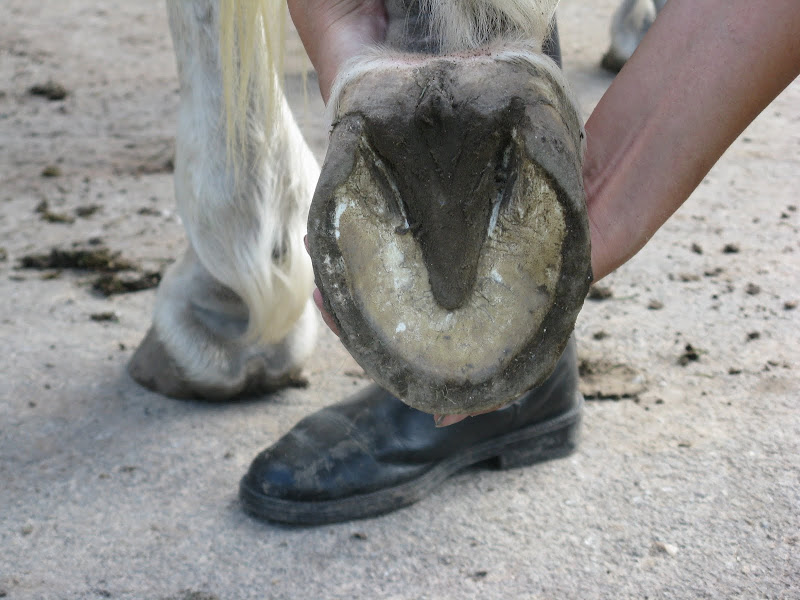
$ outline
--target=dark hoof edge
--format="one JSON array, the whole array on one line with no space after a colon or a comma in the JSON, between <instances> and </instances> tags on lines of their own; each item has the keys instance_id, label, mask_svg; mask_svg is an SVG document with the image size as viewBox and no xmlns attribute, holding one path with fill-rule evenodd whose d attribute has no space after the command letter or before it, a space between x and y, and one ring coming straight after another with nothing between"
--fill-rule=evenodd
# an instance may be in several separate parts
<instances>
[{"instance_id":1,"label":"dark hoof edge","mask_svg":"<svg viewBox=\"0 0 800 600\"><path fill-rule=\"evenodd\" d=\"M379 516L415 503L430 494L450 476L467 467L485 461L493 461L496 467L502 469L516 468L567 456L576 450L579 436L583 399L579 393L576 405L571 410L556 417L478 444L467 450L438 463L418 478L390 488L340 499L314 502L292 501L267 496L246 476L240 481L239 496L243 508L247 513L264 520L294 525L320 525Z\"/></svg>"}]
</instances>

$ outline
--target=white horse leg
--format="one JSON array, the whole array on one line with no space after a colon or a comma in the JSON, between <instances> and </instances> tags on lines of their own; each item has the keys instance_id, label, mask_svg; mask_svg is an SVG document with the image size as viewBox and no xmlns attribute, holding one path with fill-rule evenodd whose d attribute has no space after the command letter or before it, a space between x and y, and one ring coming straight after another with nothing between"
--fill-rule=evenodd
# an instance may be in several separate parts
<instances>
[{"instance_id":1,"label":"white horse leg","mask_svg":"<svg viewBox=\"0 0 800 600\"><path fill-rule=\"evenodd\" d=\"M178 207L190 244L184 256L167 272L157 295L153 325L129 364L129 374L142 385L169 396L223 399L270 390L300 381L300 368L316 342L317 317L309 298L314 279L302 243L308 208L318 174L318 165L305 144L282 95L275 122L264 124L265 115L249 113L244 155L236 180L228 158L218 39L218 6L215 0L167 0L167 4L181 87L176 153L175 189ZM269 72L256 68L254 84Z\"/></svg>"},{"instance_id":2,"label":"white horse leg","mask_svg":"<svg viewBox=\"0 0 800 600\"><path fill-rule=\"evenodd\" d=\"M631 56L654 21L658 13L666 3L666 0L624 0L613 16L611 28L611 44L609 50L603 57L602 66L610 71L618 72Z\"/></svg>"}]
</instances>

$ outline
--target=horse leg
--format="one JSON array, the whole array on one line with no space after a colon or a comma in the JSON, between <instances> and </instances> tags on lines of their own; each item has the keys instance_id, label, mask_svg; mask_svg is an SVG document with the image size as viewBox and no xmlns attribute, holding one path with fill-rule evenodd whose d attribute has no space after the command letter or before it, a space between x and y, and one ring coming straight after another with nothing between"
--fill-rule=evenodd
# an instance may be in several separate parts
<instances>
[{"instance_id":1,"label":"horse leg","mask_svg":"<svg viewBox=\"0 0 800 600\"><path fill-rule=\"evenodd\" d=\"M169 19L181 85L176 146L175 190L178 208L190 245L181 259L169 269L157 293L153 324L129 364L129 373L138 383L167 396L227 399L244 394L251 395L302 382L301 367L316 343L317 314L309 300L312 283L311 267L303 248L306 215L318 174L318 165L305 144L282 94L273 121L263 125L264 115L249 114L242 164L235 178L229 159L224 115L218 31L219 8L215 0L167 1ZM254 78L276 76L256 67Z\"/></svg>"},{"instance_id":2,"label":"horse leg","mask_svg":"<svg viewBox=\"0 0 800 600\"><path fill-rule=\"evenodd\" d=\"M609 49L602 59L601 65L606 69L613 72L618 72L632 55L656 18L658 13L666 3L666 0L624 0L615 13L612 19L611 32L611 44Z\"/></svg>"}]
</instances>

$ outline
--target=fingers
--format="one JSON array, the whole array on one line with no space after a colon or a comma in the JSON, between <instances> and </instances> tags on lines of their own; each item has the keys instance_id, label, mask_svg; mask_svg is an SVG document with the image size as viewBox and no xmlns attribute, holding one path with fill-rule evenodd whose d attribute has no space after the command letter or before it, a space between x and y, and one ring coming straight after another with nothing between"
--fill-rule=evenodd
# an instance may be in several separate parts
<instances>
[{"instance_id":1,"label":"fingers","mask_svg":"<svg viewBox=\"0 0 800 600\"><path fill-rule=\"evenodd\" d=\"M313 292L313 298L317 306L326 325L338 336L340 335L336 324L332 316L325 309L321 293L319 289L315 288Z\"/></svg>"},{"instance_id":2,"label":"fingers","mask_svg":"<svg viewBox=\"0 0 800 600\"><path fill-rule=\"evenodd\" d=\"M322 295L319 289L315 288L312 295L315 303L326 325L338 336L340 336L336 323L332 316L325 310ZM310 254L309 249L308 237L304 235L304 243L306 251Z\"/></svg>"}]
</instances>

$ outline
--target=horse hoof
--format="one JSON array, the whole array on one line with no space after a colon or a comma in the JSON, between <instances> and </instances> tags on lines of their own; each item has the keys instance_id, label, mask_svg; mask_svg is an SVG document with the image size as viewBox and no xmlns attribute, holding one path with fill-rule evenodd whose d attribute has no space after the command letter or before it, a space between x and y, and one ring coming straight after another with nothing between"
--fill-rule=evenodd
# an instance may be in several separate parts
<instances>
[{"instance_id":1,"label":"horse hoof","mask_svg":"<svg viewBox=\"0 0 800 600\"><path fill-rule=\"evenodd\" d=\"M628 59L622 56L612 48L607 52L604 55L601 61L601 67L607 71L614 73L619 73L626 63Z\"/></svg>"},{"instance_id":2,"label":"horse hoof","mask_svg":"<svg viewBox=\"0 0 800 600\"><path fill-rule=\"evenodd\" d=\"M591 280L589 231L581 172L582 127L560 75L546 59L508 53L495 56L425 57L393 67L365 72L348 82L341 92L327 155L309 215L309 244L317 284L347 348L371 377L415 409L438 414L474 413L500 407L546 380L567 343Z\"/></svg>"},{"instance_id":3,"label":"horse hoof","mask_svg":"<svg viewBox=\"0 0 800 600\"><path fill-rule=\"evenodd\" d=\"M191 376L190 369L181 367L174 356L160 338L155 327L151 327L135 352L128 365L128 374L139 384L152 391L171 398L213 401L228 401L246 397L255 397L270 393L286 387L305 387L309 384L300 367L286 368L278 372L271 372L264 357L251 352L247 358L225 356L223 351L217 350L212 357L218 361L224 356L227 368L222 372L214 372L213 368L206 369L205 378L198 375ZM213 377L207 376L210 371Z\"/></svg>"}]
</instances>

